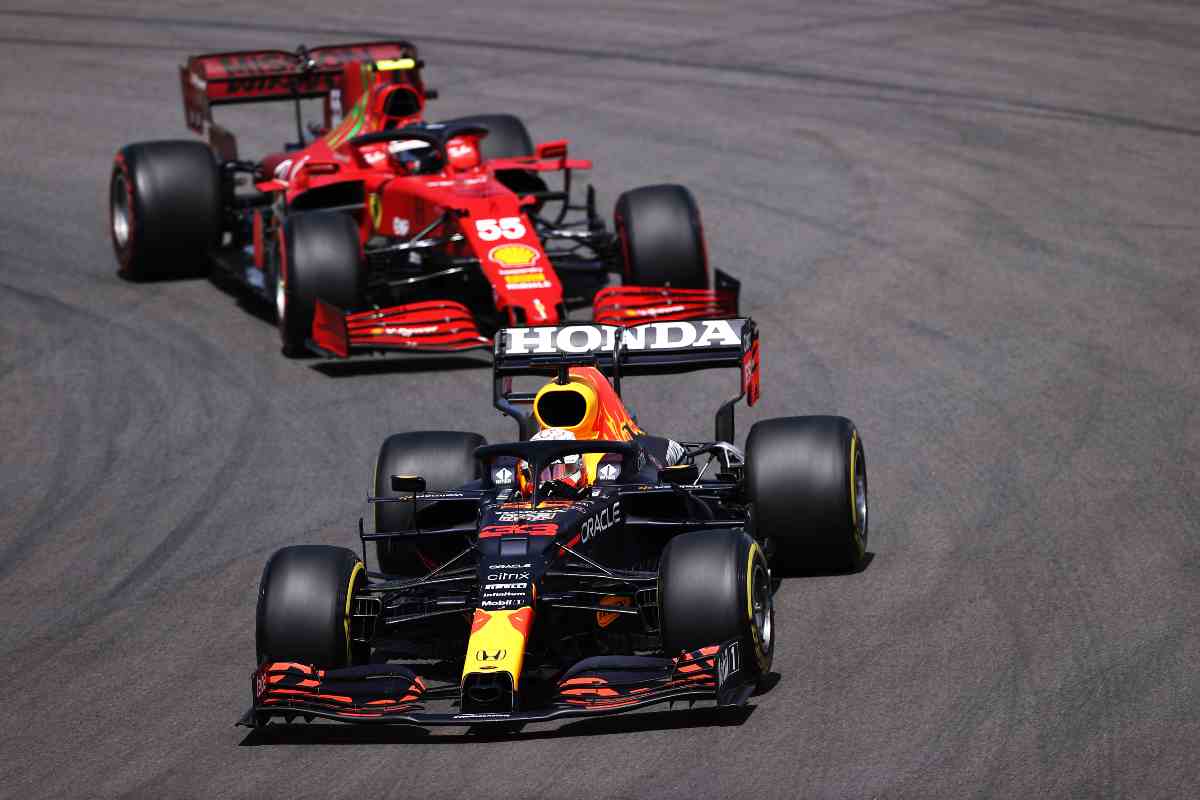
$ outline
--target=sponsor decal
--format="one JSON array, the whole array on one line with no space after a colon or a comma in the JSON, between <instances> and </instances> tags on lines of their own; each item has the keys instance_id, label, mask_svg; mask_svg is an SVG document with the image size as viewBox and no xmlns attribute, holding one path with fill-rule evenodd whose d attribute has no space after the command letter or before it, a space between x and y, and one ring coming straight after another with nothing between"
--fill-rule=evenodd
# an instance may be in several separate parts
<instances>
[{"instance_id":1,"label":"sponsor decal","mask_svg":"<svg viewBox=\"0 0 1200 800\"><path fill-rule=\"evenodd\" d=\"M332 126L336 127L342 122L343 116L342 94L340 89L335 88L330 91L329 98L330 113L331 113L330 121Z\"/></svg>"},{"instance_id":2,"label":"sponsor decal","mask_svg":"<svg viewBox=\"0 0 1200 800\"><path fill-rule=\"evenodd\" d=\"M507 718L511 717L511 713L464 713L460 714L456 714L451 718L455 719L494 719Z\"/></svg>"},{"instance_id":3,"label":"sponsor decal","mask_svg":"<svg viewBox=\"0 0 1200 800\"><path fill-rule=\"evenodd\" d=\"M540 271L534 272L524 272L516 274L508 274L503 276L506 283L510 288L517 284L523 284L545 282L546 278L544 272Z\"/></svg>"},{"instance_id":4,"label":"sponsor decal","mask_svg":"<svg viewBox=\"0 0 1200 800\"><path fill-rule=\"evenodd\" d=\"M607 464L601 464L597 471L597 478L601 480L616 480L620 472L620 465L609 463Z\"/></svg>"},{"instance_id":5,"label":"sponsor decal","mask_svg":"<svg viewBox=\"0 0 1200 800\"><path fill-rule=\"evenodd\" d=\"M614 351L618 343L628 351L640 351L669 349L678 350L713 347L741 347L740 320L714 320L663 322L649 323L630 328L602 325L574 325L561 327L507 328L502 333L502 355L528 355L562 353L577 354Z\"/></svg>"},{"instance_id":6,"label":"sponsor decal","mask_svg":"<svg viewBox=\"0 0 1200 800\"><path fill-rule=\"evenodd\" d=\"M575 506L574 501L564 500L547 500L538 504L538 508L566 508ZM532 505L528 502L508 502L499 506L503 509L531 509Z\"/></svg>"},{"instance_id":7,"label":"sponsor decal","mask_svg":"<svg viewBox=\"0 0 1200 800\"><path fill-rule=\"evenodd\" d=\"M411 225L408 219L397 217L393 217L392 222L392 231L395 236L406 236L409 234Z\"/></svg>"},{"instance_id":8,"label":"sponsor decal","mask_svg":"<svg viewBox=\"0 0 1200 800\"><path fill-rule=\"evenodd\" d=\"M583 542L587 542L610 528L621 520L620 501L604 509L583 523L581 527Z\"/></svg>"},{"instance_id":9,"label":"sponsor decal","mask_svg":"<svg viewBox=\"0 0 1200 800\"><path fill-rule=\"evenodd\" d=\"M718 658L717 668L719 685L725 683L730 677L738 672L740 668L740 643L735 641L722 650Z\"/></svg>"},{"instance_id":10,"label":"sponsor decal","mask_svg":"<svg viewBox=\"0 0 1200 800\"><path fill-rule=\"evenodd\" d=\"M541 255L536 248L520 243L509 243L495 246L489 250L488 259L507 268L530 267L535 267Z\"/></svg>"},{"instance_id":11,"label":"sponsor decal","mask_svg":"<svg viewBox=\"0 0 1200 800\"><path fill-rule=\"evenodd\" d=\"M494 483L502 485L513 483L514 474L513 470L507 467L502 467L494 471L493 476Z\"/></svg>"},{"instance_id":12,"label":"sponsor decal","mask_svg":"<svg viewBox=\"0 0 1200 800\"><path fill-rule=\"evenodd\" d=\"M511 583L493 583L484 585L484 590L489 591L496 590L519 589L527 589L529 583L523 582L515 582Z\"/></svg>"},{"instance_id":13,"label":"sponsor decal","mask_svg":"<svg viewBox=\"0 0 1200 800\"><path fill-rule=\"evenodd\" d=\"M368 330L371 335L383 335L409 337L436 332L438 326L427 326L415 328L387 326L385 327L375 327Z\"/></svg>"},{"instance_id":14,"label":"sponsor decal","mask_svg":"<svg viewBox=\"0 0 1200 800\"><path fill-rule=\"evenodd\" d=\"M533 303L535 309L539 316L539 320L544 320L548 319L548 316L545 305L540 298L534 298Z\"/></svg>"},{"instance_id":15,"label":"sponsor decal","mask_svg":"<svg viewBox=\"0 0 1200 800\"><path fill-rule=\"evenodd\" d=\"M489 567L492 569L527 569L531 567L531 563L508 563L494 564Z\"/></svg>"},{"instance_id":16,"label":"sponsor decal","mask_svg":"<svg viewBox=\"0 0 1200 800\"><path fill-rule=\"evenodd\" d=\"M460 143L456 144L450 144L447 148L448 155L453 158L458 158L467 157L473 154L474 148L465 143Z\"/></svg>"},{"instance_id":17,"label":"sponsor decal","mask_svg":"<svg viewBox=\"0 0 1200 800\"><path fill-rule=\"evenodd\" d=\"M503 571L493 567L492 569L497 571L488 572L487 581L526 581L530 580L531 573L528 571L517 570L513 571Z\"/></svg>"},{"instance_id":18,"label":"sponsor decal","mask_svg":"<svg viewBox=\"0 0 1200 800\"><path fill-rule=\"evenodd\" d=\"M375 165L382 161L387 157L387 153L377 150L370 151L363 154L363 159L370 165Z\"/></svg>"},{"instance_id":19,"label":"sponsor decal","mask_svg":"<svg viewBox=\"0 0 1200 800\"><path fill-rule=\"evenodd\" d=\"M521 521L544 522L552 520L559 514L568 509L540 509L538 510L528 510L511 512L503 511L498 513L497 520L501 522L517 522Z\"/></svg>"},{"instance_id":20,"label":"sponsor decal","mask_svg":"<svg viewBox=\"0 0 1200 800\"><path fill-rule=\"evenodd\" d=\"M483 527L479 533L479 538L488 538L515 535L520 536L554 536L557 532L556 525L549 523L540 523L538 524L511 524L491 525Z\"/></svg>"},{"instance_id":21,"label":"sponsor decal","mask_svg":"<svg viewBox=\"0 0 1200 800\"><path fill-rule=\"evenodd\" d=\"M503 649L490 650L482 649L475 652L475 660L480 662L497 661L501 660L507 656L507 651Z\"/></svg>"},{"instance_id":22,"label":"sponsor decal","mask_svg":"<svg viewBox=\"0 0 1200 800\"><path fill-rule=\"evenodd\" d=\"M685 307L681 305L666 306L640 309L627 309L624 313L629 317L654 317L679 312L685 310Z\"/></svg>"},{"instance_id":23,"label":"sponsor decal","mask_svg":"<svg viewBox=\"0 0 1200 800\"><path fill-rule=\"evenodd\" d=\"M287 89L303 93L327 91L333 87L335 79L333 75L298 75L294 74L264 77L236 78L229 80L228 85L229 94L238 94Z\"/></svg>"}]
</instances>

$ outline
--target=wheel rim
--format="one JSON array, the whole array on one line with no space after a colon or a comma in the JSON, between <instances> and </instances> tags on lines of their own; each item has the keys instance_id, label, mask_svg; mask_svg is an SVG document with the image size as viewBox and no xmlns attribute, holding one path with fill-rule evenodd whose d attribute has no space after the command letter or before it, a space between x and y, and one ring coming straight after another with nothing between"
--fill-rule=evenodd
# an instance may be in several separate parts
<instances>
[{"instance_id":1,"label":"wheel rim","mask_svg":"<svg viewBox=\"0 0 1200 800\"><path fill-rule=\"evenodd\" d=\"M751 584L751 606L753 623L758 631L763 653L771 653L773 630L772 598L769 575L760 560L756 559Z\"/></svg>"},{"instance_id":2,"label":"wheel rim","mask_svg":"<svg viewBox=\"0 0 1200 800\"><path fill-rule=\"evenodd\" d=\"M865 551L868 534L868 492L865 462L861 446L855 448L855 488L855 525L857 534Z\"/></svg>"},{"instance_id":3,"label":"wheel rim","mask_svg":"<svg viewBox=\"0 0 1200 800\"><path fill-rule=\"evenodd\" d=\"M113 238L119 248L123 250L127 247L130 239L131 225L129 188L122 173L118 172L114 177L111 194L111 222Z\"/></svg>"}]
</instances>

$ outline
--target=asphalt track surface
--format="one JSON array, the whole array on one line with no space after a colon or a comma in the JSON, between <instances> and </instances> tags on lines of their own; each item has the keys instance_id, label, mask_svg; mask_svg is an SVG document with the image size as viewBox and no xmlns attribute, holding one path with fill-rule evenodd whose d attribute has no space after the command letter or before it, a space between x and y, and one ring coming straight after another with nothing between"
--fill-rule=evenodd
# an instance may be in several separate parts
<instances>
[{"instance_id":1,"label":"asphalt track surface","mask_svg":"<svg viewBox=\"0 0 1200 800\"><path fill-rule=\"evenodd\" d=\"M1189 3L833 2L758 4L731 14L720 2L641 9L629 3L332 4L293 0L261 13L239 3L13 3L0 8L0 469L0 719L0 795L15 797L990 797L1184 797L1200 786L1200 500L1200 270L1200 9ZM542 139L565 136L598 166L593 178L606 209L623 188L668 180L689 184L702 204L712 260L745 280L744 306L763 326L764 398L738 425L777 415L834 412L856 419L870 454L872 563L858 575L791 577L778 590L778 683L741 719L671 713L534 728L507 740L448 730L313 728L267 737L231 725L247 706L256 586L264 559L285 543L354 544L374 452L387 433L418 428L476 428L495 442L513 431L487 404L489 373L481 360L396 360L338 369L284 359L265 316L203 279L133 286L116 278L104 218L110 155L128 140L184 136L176 65L188 52L345 41L403 34L421 44L441 115L512 110ZM701 437L725 385L709 378L634 385L634 404L647 427ZM266 152L288 135L287 109L236 115L244 153Z\"/></svg>"}]
</instances>

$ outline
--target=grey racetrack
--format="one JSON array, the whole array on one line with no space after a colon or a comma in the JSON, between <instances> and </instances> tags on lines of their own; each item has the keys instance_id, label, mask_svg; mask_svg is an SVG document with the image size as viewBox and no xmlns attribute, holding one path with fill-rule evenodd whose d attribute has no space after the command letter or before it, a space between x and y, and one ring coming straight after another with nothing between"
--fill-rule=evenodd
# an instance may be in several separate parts
<instances>
[{"instance_id":1,"label":"grey racetrack","mask_svg":"<svg viewBox=\"0 0 1200 800\"><path fill-rule=\"evenodd\" d=\"M1188 797L1200 787L1200 207L1200 7L1188 2L946 2L935 0L783 3L419 3L290 1L267 4L5 0L0 18L0 458L0 797L675 798ZM524 116L537 139L570 138L572 153L597 162L592 179L607 210L623 188L666 181L690 185L703 211L711 261L744 280L743 308L762 325L763 402L738 418L741 437L756 419L800 413L840 413L856 420L869 453L872 563L860 574L787 578L777 592L777 682L742 719L660 712L610 721L537 726L515 737L323 726L266 737L232 726L248 705L257 582L266 557L285 543L322 542L352 546L377 446L391 431L474 428L496 442L516 430L489 407L490 373L480 358L391 360L348 369L285 359L265 311L201 279L134 285L117 278L107 233L106 196L111 155L129 140L185 137L176 64L196 51L330 43L401 35L421 46L439 117L505 110ZM705 436L725 382L709 377L629 384L642 424L682 436ZM228 116L247 156L275 150L289 133L289 110L275 106Z\"/></svg>"}]
</instances>

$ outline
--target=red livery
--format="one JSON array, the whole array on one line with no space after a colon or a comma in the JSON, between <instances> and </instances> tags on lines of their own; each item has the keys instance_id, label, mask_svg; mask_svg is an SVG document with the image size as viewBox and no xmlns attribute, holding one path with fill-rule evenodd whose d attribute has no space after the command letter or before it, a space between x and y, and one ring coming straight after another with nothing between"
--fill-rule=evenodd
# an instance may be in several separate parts
<instances>
[{"instance_id":1,"label":"red livery","mask_svg":"<svg viewBox=\"0 0 1200 800\"><path fill-rule=\"evenodd\" d=\"M683 320L737 315L738 281L709 268L699 215L693 196L682 186L668 184L634 188L617 198L612 229L599 217L591 186L576 198L572 178L592 162L569 157L566 139L534 144L519 117L496 113L429 123L424 107L437 93L425 88L415 46L400 40L283 51L248 51L192 56L180 72L186 123L208 141L155 141L128 145L115 158L110 187L112 241L123 276L149 280L209 266L273 304L286 354L315 351L341 357L364 351L452 351L491 347L494 331L508 325L558 325L575 309L593 305L595 321L623 326L654 320ZM235 136L213 120L213 109L221 104L292 101L296 110L297 142L254 160L241 160ZM323 120L303 126L301 100L321 99ZM621 286L606 287L610 274L620 275Z\"/></svg>"}]
</instances>

